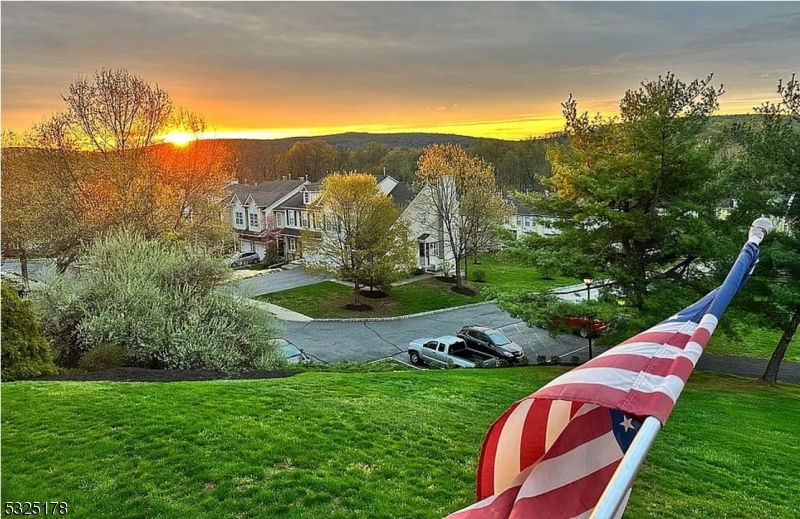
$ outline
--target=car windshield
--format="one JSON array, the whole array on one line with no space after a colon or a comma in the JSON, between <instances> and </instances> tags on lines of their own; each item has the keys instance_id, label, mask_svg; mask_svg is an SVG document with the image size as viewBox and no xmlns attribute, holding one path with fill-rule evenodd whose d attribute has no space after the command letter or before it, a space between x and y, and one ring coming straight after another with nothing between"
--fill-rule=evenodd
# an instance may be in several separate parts
<instances>
[{"instance_id":1,"label":"car windshield","mask_svg":"<svg viewBox=\"0 0 800 519\"><path fill-rule=\"evenodd\" d=\"M490 338L495 345L500 346L507 344L511 342L506 336L499 332L496 331L488 334Z\"/></svg>"},{"instance_id":2,"label":"car windshield","mask_svg":"<svg viewBox=\"0 0 800 519\"><path fill-rule=\"evenodd\" d=\"M290 343L284 343L281 347L284 354L287 358L297 356L301 354L301 351L294 345Z\"/></svg>"}]
</instances>

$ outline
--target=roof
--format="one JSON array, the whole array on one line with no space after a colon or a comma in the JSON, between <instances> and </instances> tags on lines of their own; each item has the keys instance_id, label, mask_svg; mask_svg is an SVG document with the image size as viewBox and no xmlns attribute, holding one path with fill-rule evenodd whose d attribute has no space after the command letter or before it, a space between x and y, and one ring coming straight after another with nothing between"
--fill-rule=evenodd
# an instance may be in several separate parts
<instances>
[{"instance_id":1,"label":"roof","mask_svg":"<svg viewBox=\"0 0 800 519\"><path fill-rule=\"evenodd\" d=\"M437 337L436 340L447 344L451 344L455 342L462 341L462 339L458 337L451 335L442 335L444 336Z\"/></svg>"},{"instance_id":2,"label":"roof","mask_svg":"<svg viewBox=\"0 0 800 519\"><path fill-rule=\"evenodd\" d=\"M376 175L375 174L376 182L376 183L380 184L381 182L387 178L388 178L388 175L380 174Z\"/></svg>"},{"instance_id":3,"label":"roof","mask_svg":"<svg viewBox=\"0 0 800 519\"><path fill-rule=\"evenodd\" d=\"M281 234L287 236L292 236L297 237L301 236L301 231L300 229L290 228L282 228L281 230Z\"/></svg>"},{"instance_id":4,"label":"roof","mask_svg":"<svg viewBox=\"0 0 800 519\"><path fill-rule=\"evenodd\" d=\"M257 206L262 207L268 207L294 190L305 184L305 180L276 180L261 183L256 185L234 184L227 186L230 192L238 197L240 201L244 203L248 197L252 197Z\"/></svg>"},{"instance_id":5,"label":"roof","mask_svg":"<svg viewBox=\"0 0 800 519\"><path fill-rule=\"evenodd\" d=\"M310 183L305 186L306 189L311 192L317 191L321 191L322 187L322 183L321 182L318 182L314 183Z\"/></svg>"},{"instance_id":6,"label":"roof","mask_svg":"<svg viewBox=\"0 0 800 519\"><path fill-rule=\"evenodd\" d=\"M505 196L504 198L506 202L510 203L514 207L516 215L520 215L553 216L555 216L546 211L540 210L533 210L525 206L522 202L517 199L510 196Z\"/></svg>"},{"instance_id":7,"label":"roof","mask_svg":"<svg viewBox=\"0 0 800 519\"><path fill-rule=\"evenodd\" d=\"M407 182L398 182L396 186L392 190L389 195L397 205L402 206L408 205L414 198L414 193L412 192L410 184Z\"/></svg>"},{"instance_id":8,"label":"roof","mask_svg":"<svg viewBox=\"0 0 800 519\"><path fill-rule=\"evenodd\" d=\"M280 205L281 208L288 208L305 209L304 196L302 192L299 192L292 196Z\"/></svg>"},{"instance_id":9,"label":"roof","mask_svg":"<svg viewBox=\"0 0 800 519\"><path fill-rule=\"evenodd\" d=\"M486 331L495 331L494 329L479 325L467 325L463 327L462 326L462 330L469 329L469 330Z\"/></svg>"}]
</instances>

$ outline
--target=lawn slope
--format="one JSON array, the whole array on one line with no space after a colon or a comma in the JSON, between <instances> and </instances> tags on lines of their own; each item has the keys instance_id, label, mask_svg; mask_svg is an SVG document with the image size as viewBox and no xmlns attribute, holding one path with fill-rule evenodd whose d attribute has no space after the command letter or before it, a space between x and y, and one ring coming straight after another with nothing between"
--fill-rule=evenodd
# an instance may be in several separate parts
<instances>
[{"instance_id":1,"label":"lawn slope","mask_svg":"<svg viewBox=\"0 0 800 519\"><path fill-rule=\"evenodd\" d=\"M511 403L535 390L564 369L531 367L518 369L372 373L306 373L288 379L166 383L3 383L2 388L2 501L68 501L72 517L357 518L439 518L473 501L476 461L486 429ZM642 470L625 517L630 518L795 518L800 516L797 461L800 457L800 388L789 385L768 389L744 379L695 374Z\"/></svg>"}]
</instances>

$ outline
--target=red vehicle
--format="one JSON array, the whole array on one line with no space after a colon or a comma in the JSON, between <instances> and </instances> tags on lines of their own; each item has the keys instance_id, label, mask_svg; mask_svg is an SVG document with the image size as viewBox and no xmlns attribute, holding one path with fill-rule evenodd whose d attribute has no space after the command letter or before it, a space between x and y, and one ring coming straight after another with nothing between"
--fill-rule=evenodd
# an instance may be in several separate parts
<instances>
[{"instance_id":1,"label":"red vehicle","mask_svg":"<svg viewBox=\"0 0 800 519\"><path fill-rule=\"evenodd\" d=\"M564 317L564 324L572 333L576 333L585 338L589 336L588 317L580 317L570 316L568 317ZM607 329L607 324L599 319L595 319L592 324L592 336L597 336Z\"/></svg>"}]
</instances>

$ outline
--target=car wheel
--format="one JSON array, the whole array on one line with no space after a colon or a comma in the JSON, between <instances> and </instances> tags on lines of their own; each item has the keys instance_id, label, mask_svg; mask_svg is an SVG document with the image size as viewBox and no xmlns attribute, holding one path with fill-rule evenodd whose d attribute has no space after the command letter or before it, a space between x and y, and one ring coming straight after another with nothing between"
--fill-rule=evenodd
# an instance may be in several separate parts
<instances>
[{"instance_id":1,"label":"car wheel","mask_svg":"<svg viewBox=\"0 0 800 519\"><path fill-rule=\"evenodd\" d=\"M418 353L414 351L413 351L409 353L410 361L413 365L418 365L416 366L422 365L422 361Z\"/></svg>"}]
</instances>

